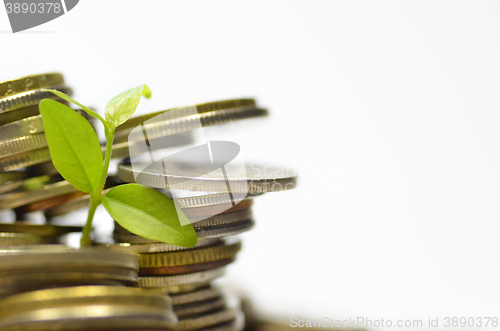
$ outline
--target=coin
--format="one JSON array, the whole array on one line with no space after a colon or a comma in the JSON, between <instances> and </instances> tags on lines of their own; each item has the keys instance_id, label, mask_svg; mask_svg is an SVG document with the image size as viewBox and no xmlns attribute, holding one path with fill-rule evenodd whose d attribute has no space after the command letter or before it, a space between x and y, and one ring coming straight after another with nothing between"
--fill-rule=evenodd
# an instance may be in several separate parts
<instances>
[{"instance_id":1,"label":"coin","mask_svg":"<svg viewBox=\"0 0 500 331\"><path fill-rule=\"evenodd\" d=\"M69 249L67 252L48 253L43 251L39 252L4 253L0 255L0 271L23 269L48 268L50 267L59 268L63 266L68 268L73 266L83 268L89 267L125 268L138 271L138 256L116 252L92 249L88 249L77 251Z\"/></svg>"},{"instance_id":2,"label":"coin","mask_svg":"<svg viewBox=\"0 0 500 331\"><path fill-rule=\"evenodd\" d=\"M28 224L0 224L0 232L20 233L25 234L31 234L44 237L51 237L65 234L73 232L77 232L82 231L82 227L72 226L63 226L47 224L40 225Z\"/></svg>"},{"instance_id":3,"label":"coin","mask_svg":"<svg viewBox=\"0 0 500 331\"><path fill-rule=\"evenodd\" d=\"M21 180L25 178L26 176L26 172L22 171L12 171L10 172L6 172L0 173L0 184L3 184L8 182Z\"/></svg>"},{"instance_id":4,"label":"coin","mask_svg":"<svg viewBox=\"0 0 500 331\"><path fill-rule=\"evenodd\" d=\"M177 317L170 311L165 309L153 307L136 305L135 306L121 305L86 305L74 307L62 307L50 308L32 311L9 316L0 320L0 330L5 331L36 331L57 330L78 331L101 330L121 330L125 331L144 330L175 330L177 323Z\"/></svg>"},{"instance_id":5,"label":"coin","mask_svg":"<svg viewBox=\"0 0 500 331\"><path fill-rule=\"evenodd\" d=\"M230 174L226 179L223 172L215 172L211 164L193 164L178 162L169 162L164 168L158 163L150 165L133 165L137 168L135 169L129 164L119 164L118 169L117 178L125 182L130 183L135 182L146 186L158 188L173 188L181 190L213 192L227 192L229 186L232 193L257 193L274 192L292 189L296 186L297 178L295 174L284 173L284 170L280 167L268 165L246 165L246 173L242 173L240 168L231 173L231 167L225 171ZM148 170L136 170L139 168Z\"/></svg>"},{"instance_id":6,"label":"coin","mask_svg":"<svg viewBox=\"0 0 500 331\"><path fill-rule=\"evenodd\" d=\"M1 99L20 93L62 84L64 83L64 79L62 75L58 73L48 73L36 75L26 76L1 82L0 83L0 99Z\"/></svg>"},{"instance_id":7,"label":"coin","mask_svg":"<svg viewBox=\"0 0 500 331\"><path fill-rule=\"evenodd\" d=\"M211 270L225 266L235 261L235 257L223 260L195 264L189 265L185 265L169 267L145 268L140 268L139 272L139 276L157 276L174 275L189 274L202 271Z\"/></svg>"},{"instance_id":8,"label":"coin","mask_svg":"<svg viewBox=\"0 0 500 331\"><path fill-rule=\"evenodd\" d=\"M25 191L14 193L9 194L1 197L0 204L0 209L9 209L18 207L40 201L46 199L78 191L67 181L60 181L53 183L44 185L42 188L35 190L29 191Z\"/></svg>"},{"instance_id":9,"label":"coin","mask_svg":"<svg viewBox=\"0 0 500 331\"><path fill-rule=\"evenodd\" d=\"M39 290L16 295L0 301L0 315L2 317L32 310L64 306L79 306L87 304L105 304L128 305L136 305L156 307L166 309L172 309L172 304L170 298L159 291L138 288L134 288L118 286L79 286L71 287Z\"/></svg>"},{"instance_id":10,"label":"coin","mask_svg":"<svg viewBox=\"0 0 500 331\"><path fill-rule=\"evenodd\" d=\"M237 314L238 310L233 308L234 309L223 309L212 312L198 316L182 319L180 319L177 328L178 331L188 331L200 329L231 321L235 319Z\"/></svg>"},{"instance_id":11,"label":"coin","mask_svg":"<svg viewBox=\"0 0 500 331\"><path fill-rule=\"evenodd\" d=\"M226 304L226 300L224 296L220 296L215 298L197 302L180 306L174 306L173 311L180 319L195 315L206 313L211 311L218 310L222 309Z\"/></svg>"},{"instance_id":12,"label":"coin","mask_svg":"<svg viewBox=\"0 0 500 331\"><path fill-rule=\"evenodd\" d=\"M208 239L198 241L196 245L190 248L186 247L163 243L157 242L159 243L134 244L126 243L116 243L112 244L108 243L94 243L98 248L107 249L118 251L124 253L132 254L145 253L155 253L173 251L188 250L202 247L206 247L215 245L221 243L221 239Z\"/></svg>"},{"instance_id":13,"label":"coin","mask_svg":"<svg viewBox=\"0 0 500 331\"><path fill-rule=\"evenodd\" d=\"M41 163L47 162L51 160L50 153L48 148L42 148L35 150L31 151L12 155L5 157L0 157L0 171L6 171L15 170L26 167L35 165Z\"/></svg>"},{"instance_id":14,"label":"coin","mask_svg":"<svg viewBox=\"0 0 500 331\"><path fill-rule=\"evenodd\" d=\"M191 292L178 294L170 294L171 301L174 306L190 304L191 303L213 299L220 297L222 295L222 291L220 287L212 287L208 286Z\"/></svg>"},{"instance_id":15,"label":"coin","mask_svg":"<svg viewBox=\"0 0 500 331\"><path fill-rule=\"evenodd\" d=\"M3 194L11 192L23 186L23 181L17 181L15 182L11 182L3 184L0 184L0 195Z\"/></svg>"},{"instance_id":16,"label":"coin","mask_svg":"<svg viewBox=\"0 0 500 331\"><path fill-rule=\"evenodd\" d=\"M239 120L267 116L268 114L267 110L254 107L253 105L246 107L242 107L219 110L205 113L193 113L178 117L169 111L161 114L157 117L148 119L142 126L142 130L117 130L115 136L116 142L121 142L127 139L135 141L146 141L194 130L203 127L217 125ZM148 136L143 136L145 131Z\"/></svg>"},{"instance_id":17,"label":"coin","mask_svg":"<svg viewBox=\"0 0 500 331\"><path fill-rule=\"evenodd\" d=\"M138 283L140 287L147 288L151 288L173 286L193 284L202 283L206 283L220 277L224 275L225 271L224 267L221 268L213 269L205 271L188 274L175 275L171 276L167 276L139 277Z\"/></svg>"},{"instance_id":18,"label":"coin","mask_svg":"<svg viewBox=\"0 0 500 331\"><path fill-rule=\"evenodd\" d=\"M114 143L112 147L112 159L123 158L127 158L137 156L144 153L148 151L143 140L139 141L130 140ZM190 132L176 134L168 137L161 137L150 141L149 149L152 150L159 148L163 149L164 148L176 147L190 144L194 143L194 138ZM105 150L105 146L103 146L103 150Z\"/></svg>"},{"instance_id":19,"label":"coin","mask_svg":"<svg viewBox=\"0 0 500 331\"><path fill-rule=\"evenodd\" d=\"M17 110L35 106L37 109L40 101L46 98L57 100L61 102L66 103L66 101L60 98L51 92L38 90L35 90L16 94L6 98L0 99L0 115L9 112L15 113L12 110ZM72 89L65 85L56 85L49 88L62 92L67 95L72 95Z\"/></svg>"},{"instance_id":20,"label":"coin","mask_svg":"<svg viewBox=\"0 0 500 331\"><path fill-rule=\"evenodd\" d=\"M10 140L0 141L0 155L2 159L9 156L33 150L42 148L47 146L46 138L44 133L37 134L15 138Z\"/></svg>"},{"instance_id":21,"label":"coin","mask_svg":"<svg viewBox=\"0 0 500 331\"><path fill-rule=\"evenodd\" d=\"M210 239L217 238L221 238L240 234L247 231L251 229L255 224L253 220L245 220L243 221L222 226L217 226L202 228L195 229L199 241L200 240ZM113 238L118 242L123 242L133 244L145 244L154 243L154 241L132 234L126 233L113 233Z\"/></svg>"},{"instance_id":22,"label":"coin","mask_svg":"<svg viewBox=\"0 0 500 331\"><path fill-rule=\"evenodd\" d=\"M33 245L44 244L48 244L55 243L55 239L48 237L43 237L38 235L27 233L18 233L0 232L0 247L17 246Z\"/></svg>"},{"instance_id":23,"label":"coin","mask_svg":"<svg viewBox=\"0 0 500 331\"><path fill-rule=\"evenodd\" d=\"M38 133L44 132L43 122L41 115L38 115L29 117L7 124L3 125L0 132L0 141L10 140L24 136L31 135Z\"/></svg>"},{"instance_id":24,"label":"coin","mask_svg":"<svg viewBox=\"0 0 500 331\"><path fill-rule=\"evenodd\" d=\"M34 212L48 209L52 207L57 206L65 202L81 197L86 193L79 191L72 193L51 198L50 198L30 204L16 208L16 215L23 215Z\"/></svg>"},{"instance_id":25,"label":"coin","mask_svg":"<svg viewBox=\"0 0 500 331\"><path fill-rule=\"evenodd\" d=\"M181 117L185 116L190 113L191 108L195 107L198 113L203 113L221 110L226 109L242 107L251 107L256 105L255 100L251 99L234 99L232 100L226 100L192 105L174 108L143 115L130 118L130 119L121 125L117 127L117 131L122 131L134 128L142 124L146 121L163 113L168 112L173 117Z\"/></svg>"}]
</instances>

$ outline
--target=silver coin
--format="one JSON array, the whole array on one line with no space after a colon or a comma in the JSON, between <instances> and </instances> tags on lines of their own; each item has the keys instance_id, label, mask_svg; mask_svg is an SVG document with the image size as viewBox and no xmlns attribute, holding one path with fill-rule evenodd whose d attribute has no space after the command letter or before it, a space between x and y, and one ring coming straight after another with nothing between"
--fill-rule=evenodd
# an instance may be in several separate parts
<instances>
[{"instance_id":1,"label":"silver coin","mask_svg":"<svg viewBox=\"0 0 500 331\"><path fill-rule=\"evenodd\" d=\"M166 252L187 250L216 245L221 243L221 239L209 239L207 240L201 240L193 247L188 248L186 247L163 243L158 242L152 243L139 244L123 243L115 242L117 243L93 243L98 248L107 249L129 254L152 253L159 253Z\"/></svg>"},{"instance_id":2,"label":"silver coin","mask_svg":"<svg viewBox=\"0 0 500 331\"><path fill-rule=\"evenodd\" d=\"M185 285L201 283L205 283L211 281L215 279L223 276L225 272L225 267L187 274L168 276L139 277L138 283L140 287L147 288L153 288L173 286Z\"/></svg>"},{"instance_id":3,"label":"silver coin","mask_svg":"<svg viewBox=\"0 0 500 331\"><path fill-rule=\"evenodd\" d=\"M208 300L220 297L223 293L220 287L212 287L210 286L208 287L194 290L194 291L186 293L174 294L170 294L170 297L174 306L184 305L197 302L202 301Z\"/></svg>"},{"instance_id":4,"label":"silver coin","mask_svg":"<svg viewBox=\"0 0 500 331\"><path fill-rule=\"evenodd\" d=\"M178 317L180 319L186 318L191 316L198 315L219 309L222 309L227 304L226 299L224 295L217 297L202 301L199 301L192 303L173 307L174 312Z\"/></svg>"},{"instance_id":5,"label":"silver coin","mask_svg":"<svg viewBox=\"0 0 500 331\"><path fill-rule=\"evenodd\" d=\"M217 192L227 192L229 187L232 193L260 193L281 191L295 188L297 181L296 175L287 171L280 167L268 165L259 165L253 164L245 166L245 170L235 167L228 166L224 171L215 171L213 165L209 164L197 164L178 162L170 162L166 164L156 162L153 164L134 164L134 166L127 164L119 164L118 169L117 178L125 182L130 183L134 182L150 187L194 191Z\"/></svg>"}]
</instances>

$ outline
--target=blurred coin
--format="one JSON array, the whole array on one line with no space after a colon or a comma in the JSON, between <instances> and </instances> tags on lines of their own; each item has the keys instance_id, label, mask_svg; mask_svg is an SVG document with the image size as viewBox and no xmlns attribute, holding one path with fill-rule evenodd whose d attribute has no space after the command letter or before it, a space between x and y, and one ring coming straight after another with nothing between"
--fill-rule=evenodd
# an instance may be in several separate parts
<instances>
[{"instance_id":1,"label":"blurred coin","mask_svg":"<svg viewBox=\"0 0 500 331\"><path fill-rule=\"evenodd\" d=\"M14 193L9 194L1 197L0 204L0 209L9 209L18 207L29 204L46 199L70 193L78 191L68 182L66 181L61 181L57 182L44 185L42 188L35 190L29 191L25 191Z\"/></svg>"},{"instance_id":2,"label":"blurred coin","mask_svg":"<svg viewBox=\"0 0 500 331\"><path fill-rule=\"evenodd\" d=\"M178 317L178 318L182 319L196 315L198 315L212 311L217 310L223 309L226 304L226 300L224 296L219 296L219 297L187 304L175 306L173 308L174 312Z\"/></svg>"},{"instance_id":3,"label":"blurred coin","mask_svg":"<svg viewBox=\"0 0 500 331\"><path fill-rule=\"evenodd\" d=\"M227 309L223 309L193 317L186 318L180 319L177 328L178 331L188 331L206 328L212 326L226 322L233 321L236 317L239 310L232 308Z\"/></svg>"},{"instance_id":4,"label":"blurred coin","mask_svg":"<svg viewBox=\"0 0 500 331\"><path fill-rule=\"evenodd\" d=\"M55 330L78 331L101 330L125 330L129 331L138 330L175 330L177 323L177 317L170 311L165 309L153 307L136 305L135 306L123 305L86 305L88 306L70 307L63 307L49 308L32 311L9 316L0 320L0 329L4 331L40 331Z\"/></svg>"},{"instance_id":5,"label":"blurred coin","mask_svg":"<svg viewBox=\"0 0 500 331\"><path fill-rule=\"evenodd\" d=\"M296 186L297 177L293 174L284 173L283 168L269 165L256 165L254 164L246 166L246 173L242 173L239 169L235 173L225 170L230 174L226 179L222 172L214 172L213 165L207 164L193 164L177 162L171 162L162 167L159 162L152 165L145 164L143 165L134 165L136 169L129 164L119 164L117 176L120 180L129 183L135 183L157 188L169 188L182 189L195 191L218 192L226 192L230 188L231 192L248 193L257 193L274 192L292 189ZM141 171L137 170L137 168L146 169Z\"/></svg>"},{"instance_id":6,"label":"blurred coin","mask_svg":"<svg viewBox=\"0 0 500 331\"><path fill-rule=\"evenodd\" d=\"M188 293L172 294L170 295L171 301L174 306L184 305L196 302L208 300L217 298L222 295L222 291L220 287L215 287L207 286Z\"/></svg>"},{"instance_id":7,"label":"blurred coin","mask_svg":"<svg viewBox=\"0 0 500 331\"><path fill-rule=\"evenodd\" d=\"M0 157L0 171L6 171L15 170L26 167L35 165L40 163L44 163L50 161L51 159L50 153L48 148L43 148L31 151L12 155L5 157Z\"/></svg>"},{"instance_id":8,"label":"blurred coin","mask_svg":"<svg viewBox=\"0 0 500 331\"><path fill-rule=\"evenodd\" d=\"M166 137L161 137L150 141L148 147L143 140L138 141L128 140L121 142L114 142L112 149L112 159L123 158L127 158L137 156L144 153L147 153L149 147L149 150L159 149L182 146L194 143L194 138L190 132L186 132ZM103 150L105 150L105 146L103 146Z\"/></svg>"},{"instance_id":9,"label":"blurred coin","mask_svg":"<svg viewBox=\"0 0 500 331\"><path fill-rule=\"evenodd\" d=\"M58 206L65 202L70 201L85 195L85 193L80 191L47 199L30 204L16 208L16 215L23 215L34 212L39 211L45 210L53 207Z\"/></svg>"},{"instance_id":10,"label":"blurred coin","mask_svg":"<svg viewBox=\"0 0 500 331\"><path fill-rule=\"evenodd\" d=\"M172 304L170 298L159 291L145 289L115 286L80 286L76 287L69 287L57 289L47 289L34 291L13 296L0 301L0 316L5 316L37 309L56 307L80 306L87 304L102 304L135 305L148 306L162 308L167 310L172 309Z\"/></svg>"},{"instance_id":11,"label":"blurred coin","mask_svg":"<svg viewBox=\"0 0 500 331\"><path fill-rule=\"evenodd\" d=\"M82 231L82 227L70 226L62 226L46 224L42 225L24 224L0 224L0 232L20 233L25 234L33 234L38 236L47 237L57 236L73 232L77 232Z\"/></svg>"},{"instance_id":12,"label":"blurred coin","mask_svg":"<svg viewBox=\"0 0 500 331\"><path fill-rule=\"evenodd\" d=\"M42 244L51 244L56 242L55 238L49 237L45 237L34 234L28 233L20 233L0 232L0 247L17 246L35 245Z\"/></svg>"},{"instance_id":13,"label":"blurred coin","mask_svg":"<svg viewBox=\"0 0 500 331\"><path fill-rule=\"evenodd\" d=\"M46 74L31 75L5 81L0 82L0 100L16 94L48 87L63 84L64 80L63 76L59 73L44 73Z\"/></svg>"},{"instance_id":14,"label":"blurred coin","mask_svg":"<svg viewBox=\"0 0 500 331\"><path fill-rule=\"evenodd\" d=\"M11 182L3 184L0 184L0 195L3 194L11 192L23 186L23 181L17 181L15 182Z\"/></svg>"},{"instance_id":15,"label":"blurred coin","mask_svg":"<svg viewBox=\"0 0 500 331\"><path fill-rule=\"evenodd\" d=\"M208 239L198 241L196 245L190 248L186 247L162 243L133 244L127 243L93 243L99 248L104 249L108 249L130 254L147 253L155 253L173 251L177 251L194 249L196 248L212 246L221 243L221 239Z\"/></svg>"},{"instance_id":16,"label":"blurred coin","mask_svg":"<svg viewBox=\"0 0 500 331\"><path fill-rule=\"evenodd\" d=\"M21 180L25 178L26 176L26 172L22 171L12 171L10 172L6 172L0 173L0 184L3 184L8 182Z\"/></svg>"},{"instance_id":17,"label":"blurred coin","mask_svg":"<svg viewBox=\"0 0 500 331\"><path fill-rule=\"evenodd\" d=\"M220 277L224 275L225 271L224 267L195 273L169 276L161 276L143 277L139 277L138 282L140 287L147 288L151 288L173 286L194 284L201 283L206 283Z\"/></svg>"}]
</instances>

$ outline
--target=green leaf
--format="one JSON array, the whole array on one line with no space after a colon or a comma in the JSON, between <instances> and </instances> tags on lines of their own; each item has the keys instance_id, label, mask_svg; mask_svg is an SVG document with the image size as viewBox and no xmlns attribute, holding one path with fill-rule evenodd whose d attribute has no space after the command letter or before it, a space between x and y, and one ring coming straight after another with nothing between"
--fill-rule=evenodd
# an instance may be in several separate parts
<instances>
[{"instance_id":1,"label":"green leaf","mask_svg":"<svg viewBox=\"0 0 500 331\"><path fill-rule=\"evenodd\" d=\"M125 122L133 115L135 111L138 106L141 96L143 96L149 99L151 96L151 92L149 88L145 85L140 86L125 92L116 96L107 103L105 110L105 117L107 122L112 126L116 127Z\"/></svg>"},{"instance_id":2,"label":"green leaf","mask_svg":"<svg viewBox=\"0 0 500 331\"><path fill-rule=\"evenodd\" d=\"M126 229L138 235L148 239L186 247L193 247L197 242L197 236L192 225L184 213L179 208L179 214L176 208L174 202L168 197L154 189L141 186L137 184L127 184L112 188L103 198L102 203L111 216L122 226ZM181 220L186 225L181 226Z\"/></svg>"},{"instance_id":3,"label":"green leaf","mask_svg":"<svg viewBox=\"0 0 500 331\"><path fill-rule=\"evenodd\" d=\"M79 106L80 107L88 114L99 119L105 126L107 124L106 123L104 119L96 112L80 103L69 96L59 91L50 89L40 89L43 91L47 91L52 93L67 101Z\"/></svg>"},{"instance_id":4,"label":"green leaf","mask_svg":"<svg viewBox=\"0 0 500 331\"><path fill-rule=\"evenodd\" d=\"M93 192L97 186L100 179L103 168L103 158L100 144L97 136L89 122L76 112L62 103L49 99L45 99L40 102L39 107L45 129L45 133L49 148L52 161L60 174L78 190L88 193Z\"/></svg>"}]
</instances>

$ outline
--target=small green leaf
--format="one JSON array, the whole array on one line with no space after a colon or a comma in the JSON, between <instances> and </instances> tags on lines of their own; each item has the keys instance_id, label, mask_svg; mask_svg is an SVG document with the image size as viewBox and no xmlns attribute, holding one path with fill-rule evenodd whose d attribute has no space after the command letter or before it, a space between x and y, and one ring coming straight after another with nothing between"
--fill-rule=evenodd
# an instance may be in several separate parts
<instances>
[{"instance_id":1,"label":"small green leaf","mask_svg":"<svg viewBox=\"0 0 500 331\"><path fill-rule=\"evenodd\" d=\"M149 99L151 96L151 92L145 84L125 92L116 96L107 103L105 110L105 117L107 122L112 126L116 127L125 122L133 115L140 101L141 95Z\"/></svg>"},{"instance_id":2,"label":"small green leaf","mask_svg":"<svg viewBox=\"0 0 500 331\"><path fill-rule=\"evenodd\" d=\"M52 161L60 174L78 190L88 193L93 192L97 186L103 169L103 158L100 144L97 136L89 122L76 112L62 103L49 99L45 99L40 102L39 107L45 129L45 133L49 148Z\"/></svg>"},{"instance_id":3,"label":"small green leaf","mask_svg":"<svg viewBox=\"0 0 500 331\"><path fill-rule=\"evenodd\" d=\"M88 114L99 119L104 125L106 125L105 120L97 113L96 112L80 103L67 95L59 91L50 89L40 89L43 91L47 91L52 93L67 101L79 106L80 107Z\"/></svg>"},{"instance_id":4,"label":"small green leaf","mask_svg":"<svg viewBox=\"0 0 500 331\"><path fill-rule=\"evenodd\" d=\"M111 216L122 226L126 229L138 235L148 239L186 247L193 247L197 242L197 236L192 225L184 213L180 209L178 215L174 202L166 196L154 189L141 186L137 184L125 184L113 188L102 198L102 203ZM181 226L181 220L187 225Z\"/></svg>"},{"instance_id":5,"label":"small green leaf","mask_svg":"<svg viewBox=\"0 0 500 331\"><path fill-rule=\"evenodd\" d=\"M51 176L47 175L41 175L43 176L32 177L24 180L23 183L23 189L27 191L37 190L38 189L42 188L45 184L49 182Z\"/></svg>"}]
</instances>

